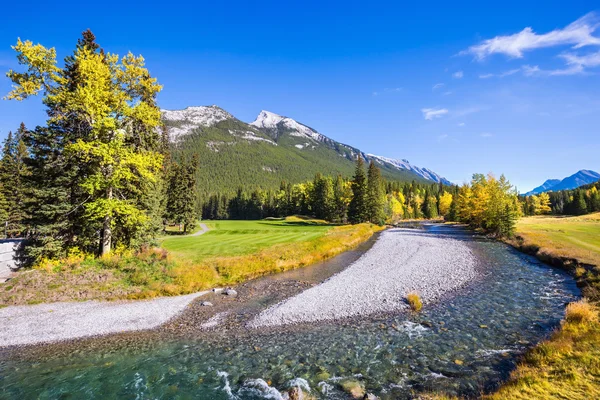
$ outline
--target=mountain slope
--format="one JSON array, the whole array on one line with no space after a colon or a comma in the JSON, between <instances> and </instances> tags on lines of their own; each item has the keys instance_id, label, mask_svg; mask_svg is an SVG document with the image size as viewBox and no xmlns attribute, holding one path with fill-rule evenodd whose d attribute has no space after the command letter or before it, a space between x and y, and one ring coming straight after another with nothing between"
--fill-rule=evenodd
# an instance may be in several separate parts
<instances>
[{"instance_id":1,"label":"mountain slope","mask_svg":"<svg viewBox=\"0 0 600 400\"><path fill-rule=\"evenodd\" d=\"M551 190L553 186L554 186L561 182L561 180L559 179L548 179L541 185L524 194L528 196L541 193L547 191Z\"/></svg>"},{"instance_id":2,"label":"mountain slope","mask_svg":"<svg viewBox=\"0 0 600 400\"><path fill-rule=\"evenodd\" d=\"M596 182L600 179L600 174L594 171L588 170L580 170L574 174L561 180L555 179L549 179L540 186L525 194L527 195L538 194L543 192L552 191L568 190L577 188L584 185Z\"/></svg>"},{"instance_id":3,"label":"mountain slope","mask_svg":"<svg viewBox=\"0 0 600 400\"><path fill-rule=\"evenodd\" d=\"M282 180L294 183L312 179L316 173L349 176L353 175L355 159L359 153L367 160L373 159L379 164L383 176L390 180L449 183L431 171L413 166L409 163L366 154L355 148L335 141L311 128L292 119L263 110L254 122L248 124L237 119L226 111L216 106L201 107L189 107L183 110L163 110L163 119L171 141L175 158L188 158L195 154L200 155L200 166L197 173L200 193L233 192L239 187L252 188L278 188Z\"/></svg>"}]
</instances>

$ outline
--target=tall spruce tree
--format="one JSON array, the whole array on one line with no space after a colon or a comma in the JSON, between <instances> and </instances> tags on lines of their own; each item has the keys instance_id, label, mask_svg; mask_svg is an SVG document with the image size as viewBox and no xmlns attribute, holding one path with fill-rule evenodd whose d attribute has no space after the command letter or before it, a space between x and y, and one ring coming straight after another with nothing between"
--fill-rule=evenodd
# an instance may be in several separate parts
<instances>
[{"instance_id":1,"label":"tall spruce tree","mask_svg":"<svg viewBox=\"0 0 600 400\"><path fill-rule=\"evenodd\" d=\"M4 228L8 237L17 237L25 234L25 222L26 218L25 201L27 196L26 181L28 174L28 169L25 163L27 158L27 149L23 140L27 132L26 126L22 123L14 135L10 131L4 143L0 165L0 182L2 183L3 195L7 205L7 215Z\"/></svg>"},{"instance_id":2,"label":"tall spruce tree","mask_svg":"<svg viewBox=\"0 0 600 400\"><path fill-rule=\"evenodd\" d=\"M330 177L325 177L319 174L318 173L313 182L312 210L317 218L331 221L333 219L334 197L334 192L333 183Z\"/></svg>"},{"instance_id":3,"label":"tall spruce tree","mask_svg":"<svg viewBox=\"0 0 600 400\"><path fill-rule=\"evenodd\" d=\"M360 154L359 153L356 164L355 173L351 183L352 194L352 198L349 204L348 211L348 220L353 224L365 222L369 219L367 204L367 177L365 173L364 162Z\"/></svg>"},{"instance_id":4,"label":"tall spruce tree","mask_svg":"<svg viewBox=\"0 0 600 400\"><path fill-rule=\"evenodd\" d=\"M573 196L572 207L571 207L573 215L582 215L587 213L588 212L587 207L587 205L583 191L579 189L576 189Z\"/></svg>"},{"instance_id":5,"label":"tall spruce tree","mask_svg":"<svg viewBox=\"0 0 600 400\"><path fill-rule=\"evenodd\" d=\"M192 160L186 163L179 163L173 162L170 167L170 175L168 181L168 196L165 211L165 218L174 223L182 225L185 234L196 222L197 218L196 205L197 201L196 190L196 171L198 167L198 157L195 155ZM208 212L209 217L216 219L218 198L215 198L211 203L212 207Z\"/></svg>"},{"instance_id":6,"label":"tall spruce tree","mask_svg":"<svg viewBox=\"0 0 600 400\"><path fill-rule=\"evenodd\" d=\"M385 221L385 215L384 211L385 199L385 195L383 183L380 170L373 161L371 161L368 168L368 178L366 200L367 211L368 219L373 223L382 225Z\"/></svg>"}]
</instances>

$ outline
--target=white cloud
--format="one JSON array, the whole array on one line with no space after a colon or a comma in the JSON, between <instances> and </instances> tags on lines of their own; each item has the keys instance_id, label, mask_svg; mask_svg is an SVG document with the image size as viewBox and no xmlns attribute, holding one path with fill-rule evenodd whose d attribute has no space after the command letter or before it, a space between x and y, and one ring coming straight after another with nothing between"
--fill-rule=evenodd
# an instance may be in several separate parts
<instances>
[{"instance_id":1,"label":"white cloud","mask_svg":"<svg viewBox=\"0 0 600 400\"><path fill-rule=\"evenodd\" d=\"M583 74L585 72L582 65L573 65L563 69L559 69L547 70L542 69L538 66L532 66L526 65L522 67L524 75L529 77L544 76L563 76Z\"/></svg>"},{"instance_id":2,"label":"white cloud","mask_svg":"<svg viewBox=\"0 0 600 400\"><path fill-rule=\"evenodd\" d=\"M583 56L579 56L575 54L571 53L564 53L559 56L565 60L568 65L573 65L585 67L596 67L600 66L600 51L592 53Z\"/></svg>"},{"instance_id":3,"label":"white cloud","mask_svg":"<svg viewBox=\"0 0 600 400\"><path fill-rule=\"evenodd\" d=\"M466 124L463 122L459 123L458 122L458 127L464 127Z\"/></svg>"},{"instance_id":4,"label":"white cloud","mask_svg":"<svg viewBox=\"0 0 600 400\"><path fill-rule=\"evenodd\" d=\"M449 135L447 134L442 134L437 137L438 141L439 142L443 141L447 138L448 138Z\"/></svg>"},{"instance_id":5,"label":"white cloud","mask_svg":"<svg viewBox=\"0 0 600 400\"><path fill-rule=\"evenodd\" d=\"M483 134L482 132L480 136L484 138L489 138L493 136L493 134L488 132L484 132Z\"/></svg>"},{"instance_id":6,"label":"white cloud","mask_svg":"<svg viewBox=\"0 0 600 400\"><path fill-rule=\"evenodd\" d=\"M434 85L433 84L432 90L435 90L443 87L446 85L443 83L438 83Z\"/></svg>"},{"instance_id":7,"label":"white cloud","mask_svg":"<svg viewBox=\"0 0 600 400\"><path fill-rule=\"evenodd\" d=\"M432 120L437 118L441 118L443 115L448 114L448 110L444 108L440 109L428 108L421 109L421 110L426 121L427 120Z\"/></svg>"},{"instance_id":8,"label":"white cloud","mask_svg":"<svg viewBox=\"0 0 600 400\"><path fill-rule=\"evenodd\" d=\"M490 107L484 106L473 106L461 109L460 109L452 113L456 117L462 117L475 113L488 109Z\"/></svg>"},{"instance_id":9,"label":"white cloud","mask_svg":"<svg viewBox=\"0 0 600 400\"><path fill-rule=\"evenodd\" d=\"M458 71L452 74L453 78L458 79L462 79L464 75L463 71Z\"/></svg>"},{"instance_id":10,"label":"white cloud","mask_svg":"<svg viewBox=\"0 0 600 400\"><path fill-rule=\"evenodd\" d=\"M447 96L452 94L454 92L450 91L445 91L447 92L443 92L442 95Z\"/></svg>"},{"instance_id":11,"label":"white cloud","mask_svg":"<svg viewBox=\"0 0 600 400\"><path fill-rule=\"evenodd\" d=\"M536 34L531 27L527 27L520 32L512 35L500 36L485 40L479 44L470 47L459 54L473 54L477 60L482 60L491 55L496 54L503 54L513 58L522 58L525 52L537 49L566 45L571 45L575 49L592 45L600 46L600 38L592 35L600 25L598 16L592 12L578 19L563 29L557 29L544 34Z\"/></svg>"},{"instance_id":12,"label":"white cloud","mask_svg":"<svg viewBox=\"0 0 600 400\"><path fill-rule=\"evenodd\" d=\"M494 77L502 78L508 76L513 75L521 71L522 69L520 68L516 68L518 69L513 69L497 74L490 73L486 74L483 74L479 75L480 80L481 79L488 79Z\"/></svg>"},{"instance_id":13,"label":"white cloud","mask_svg":"<svg viewBox=\"0 0 600 400\"><path fill-rule=\"evenodd\" d=\"M385 88L381 91L375 91L371 94L374 96L377 96L384 93L395 93L403 91L403 88L401 87L397 87L393 88Z\"/></svg>"}]
</instances>

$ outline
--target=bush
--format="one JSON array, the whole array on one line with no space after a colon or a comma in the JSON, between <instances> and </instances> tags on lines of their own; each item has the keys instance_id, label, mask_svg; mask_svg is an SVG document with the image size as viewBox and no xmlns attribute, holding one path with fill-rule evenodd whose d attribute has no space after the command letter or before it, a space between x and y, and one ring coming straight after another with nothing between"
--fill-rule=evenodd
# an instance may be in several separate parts
<instances>
[{"instance_id":1,"label":"bush","mask_svg":"<svg viewBox=\"0 0 600 400\"><path fill-rule=\"evenodd\" d=\"M414 312L419 312L422 308L422 300L421 300L419 295L415 293L411 293L407 295L406 300L410 307Z\"/></svg>"},{"instance_id":2,"label":"bush","mask_svg":"<svg viewBox=\"0 0 600 400\"><path fill-rule=\"evenodd\" d=\"M567 322L574 323L584 324L596 322L598 319L598 313L595 307L589 303L585 299L580 301L569 304L566 309L566 316L565 318Z\"/></svg>"}]
</instances>

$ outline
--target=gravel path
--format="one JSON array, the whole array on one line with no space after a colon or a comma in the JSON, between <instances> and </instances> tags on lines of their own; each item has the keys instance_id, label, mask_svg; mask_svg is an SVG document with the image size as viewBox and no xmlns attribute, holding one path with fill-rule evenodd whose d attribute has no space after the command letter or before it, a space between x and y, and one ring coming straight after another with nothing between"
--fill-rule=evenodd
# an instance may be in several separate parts
<instances>
[{"instance_id":1,"label":"gravel path","mask_svg":"<svg viewBox=\"0 0 600 400\"><path fill-rule=\"evenodd\" d=\"M209 292L200 292L182 296L157 298L152 300L120 302L102 302L96 301L42 304L26 306L12 306L0 309L0 347L18 345L24 345L65 340L127 331L151 329L159 326L171 319L185 308L195 298Z\"/></svg>"},{"instance_id":2,"label":"gravel path","mask_svg":"<svg viewBox=\"0 0 600 400\"><path fill-rule=\"evenodd\" d=\"M202 229L189 236L199 236L209 231L209 229L205 223L200 223L200 228Z\"/></svg>"},{"instance_id":3,"label":"gravel path","mask_svg":"<svg viewBox=\"0 0 600 400\"><path fill-rule=\"evenodd\" d=\"M404 297L411 292L415 292L420 295L424 303L431 302L450 290L456 289L476 276L475 257L465 243L451 238L436 236L425 231L406 229L392 229L382 233L375 245L358 260L349 267L320 284L265 310L249 323L250 327L271 326L336 319L376 313L397 311L407 308Z\"/></svg>"}]
</instances>

